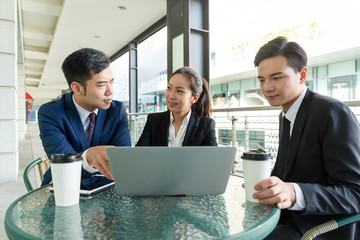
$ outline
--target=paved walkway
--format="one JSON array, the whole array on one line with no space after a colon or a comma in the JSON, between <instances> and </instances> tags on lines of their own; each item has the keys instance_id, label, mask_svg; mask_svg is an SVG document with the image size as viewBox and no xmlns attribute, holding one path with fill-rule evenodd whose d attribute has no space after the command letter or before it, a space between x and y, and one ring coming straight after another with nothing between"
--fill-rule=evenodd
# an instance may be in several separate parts
<instances>
[{"instance_id":1,"label":"paved walkway","mask_svg":"<svg viewBox=\"0 0 360 240\"><path fill-rule=\"evenodd\" d=\"M0 201L0 239L4 240L8 239L5 232L4 225L4 220L7 208L11 203L24 194L27 193L23 180L23 172L27 165L35 159L41 156L45 155L42 146L41 141L39 137L39 131L37 123L27 124L27 129L25 137L25 140L19 142L19 172L17 181L12 183L0 184L0 192L1 196ZM32 184L39 185L41 184L35 172L31 177Z\"/></svg>"}]
</instances>

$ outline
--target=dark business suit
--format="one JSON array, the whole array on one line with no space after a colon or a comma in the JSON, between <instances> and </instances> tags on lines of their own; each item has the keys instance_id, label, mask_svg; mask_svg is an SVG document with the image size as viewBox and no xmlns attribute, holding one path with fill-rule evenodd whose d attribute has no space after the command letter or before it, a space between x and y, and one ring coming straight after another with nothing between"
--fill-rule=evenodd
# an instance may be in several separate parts
<instances>
[{"instance_id":1,"label":"dark business suit","mask_svg":"<svg viewBox=\"0 0 360 240\"><path fill-rule=\"evenodd\" d=\"M41 106L38 112L38 121L40 132L40 136L46 154L50 158L52 153L81 153L91 147L104 145L125 146L130 146L131 144L128 126L128 120L124 105L120 102L113 100L108 110L99 110L96 118L96 122L92 139L91 145L89 146L82 122L72 99L72 93L68 93L63 95L60 99L45 104ZM104 183L102 179L94 176L83 169L82 174L82 188L89 189L110 181L103 177ZM51 180L51 174L50 170L44 176L43 184L48 184Z\"/></svg>"},{"instance_id":2,"label":"dark business suit","mask_svg":"<svg viewBox=\"0 0 360 240\"><path fill-rule=\"evenodd\" d=\"M302 234L312 227L332 219L336 219L350 214L360 212L360 127L356 118L349 108L338 100L315 93L308 89L296 116L291 137L289 152L284 169L284 173L279 173L279 159L277 159L272 174L279 177L286 182L294 182L298 184L303 192L307 207L302 211L296 211L282 210L281 222L293 221ZM317 239L359 239L359 226L352 224L323 235Z\"/></svg>"},{"instance_id":3,"label":"dark business suit","mask_svg":"<svg viewBox=\"0 0 360 240\"><path fill-rule=\"evenodd\" d=\"M168 146L168 142L170 121L170 111L164 111L166 112L156 113L148 115L146 124L143 130L143 133L138 141L137 146ZM183 143L183 146L217 146L217 143L215 135L215 123L213 119L206 117L198 117L193 111L191 114Z\"/></svg>"}]
</instances>

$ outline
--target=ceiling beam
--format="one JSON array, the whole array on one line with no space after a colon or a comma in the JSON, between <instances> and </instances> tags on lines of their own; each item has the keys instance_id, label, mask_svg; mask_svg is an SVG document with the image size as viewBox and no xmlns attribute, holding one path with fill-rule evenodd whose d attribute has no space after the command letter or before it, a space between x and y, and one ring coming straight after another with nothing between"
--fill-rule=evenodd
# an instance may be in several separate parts
<instances>
[{"instance_id":1,"label":"ceiling beam","mask_svg":"<svg viewBox=\"0 0 360 240\"><path fill-rule=\"evenodd\" d=\"M43 69L45 65L45 63L43 64L37 63L33 63L25 61L25 64L24 64L26 68L39 68Z\"/></svg>"},{"instance_id":2,"label":"ceiling beam","mask_svg":"<svg viewBox=\"0 0 360 240\"><path fill-rule=\"evenodd\" d=\"M58 17L60 14L61 10L61 6L55 5L48 2L49 3L35 1L27 0L28 1L23 1L22 6L22 10L24 11L47 15L52 16Z\"/></svg>"},{"instance_id":3,"label":"ceiling beam","mask_svg":"<svg viewBox=\"0 0 360 240\"><path fill-rule=\"evenodd\" d=\"M34 78L26 77L25 81L26 79L26 82L31 82L40 83L41 79L39 78Z\"/></svg>"},{"instance_id":4,"label":"ceiling beam","mask_svg":"<svg viewBox=\"0 0 360 240\"><path fill-rule=\"evenodd\" d=\"M31 75L37 75L41 76L42 75L43 69L41 68L30 68L26 67L25 70L26 74Z\"/></svg>"},{"instance_id":5,"label":"ceiling beam","mask_svg":"<svg viewBox=\"0 0 360 240\"><path fill-rule=\"evenodd\" d=\"M24 50L25 59L26 58L28 58L40 60L46 60L48 57L48 53L46 52L35 51L29 50Z\"/></svg>"},{"instance_id":6,"label":"ceiling beam","mask_svg":"<svg viewBox=\"0 0 360 240\"><path fill-rule=\"evenodd\" d=\"M53 34L52 34L50 29L46 29L38 27L23 26L23 37L27 39L41 40L44 41L52 41L53 39Z\"/></svg>"},{"instance_id":7,"label":"ceiling beam","mask_svg":"<svg viewBox=\"0 0 360 240\"><path fill-rule=\"evenodd\" d=\"M26 87L30 87L37 88L39 84L40 83L30 82L26 82L25 85Z\"/></svg>"}]
</instances>

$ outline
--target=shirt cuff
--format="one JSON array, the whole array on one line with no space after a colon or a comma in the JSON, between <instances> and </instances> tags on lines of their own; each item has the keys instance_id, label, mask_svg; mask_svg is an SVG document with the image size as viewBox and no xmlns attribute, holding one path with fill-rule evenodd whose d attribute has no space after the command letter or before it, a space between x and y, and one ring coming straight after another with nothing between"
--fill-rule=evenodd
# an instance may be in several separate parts
<instances>
[{"instance_id":1,"label":"shirt cuff","mask_svg":"<svg viewBox=\"0 0 360 240\"><path fill-rule=\"evenodd\" d=\"M86 158L87 151L90 149L88 149L84 151L82 155L83 161L82 163L83 167L87 172L92 173L98 172L98 170L97 169L90 166L89 165Z\"/></svg>"},{"instance_id":2,"label":"shirt cuff","mask_svg":"<svg viewBox=\"0 0 360 240\"><path fill-rule=\"evenodd\" d=\"M306 204L304 195L299 185L295 183L291 183L293 186L295 190L296 198L296 202L293 206L288 208L289 210L300 211L304 210L306 208Z\"/></svg>"}]
</instances>

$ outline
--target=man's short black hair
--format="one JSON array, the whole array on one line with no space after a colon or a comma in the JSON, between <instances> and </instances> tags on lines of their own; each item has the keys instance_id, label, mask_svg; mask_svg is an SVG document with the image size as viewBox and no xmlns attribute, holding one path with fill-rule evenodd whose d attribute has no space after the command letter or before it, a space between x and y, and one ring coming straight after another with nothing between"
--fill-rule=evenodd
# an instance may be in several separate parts
<instances>
[{"instance_id":1,"label":"man's short black hair","mask_svg":"<svg viewBox=\"0 0 360 240\"><path fill-rule=\"evenodd\" d=\"M108 57L101 51L95 49L89 48L84 48L74 52L67 57L64 61L62 65L62 69L69 86L71 89L71 82L79 82L86 90L86 81L92 79L92 76L99 73L105 69L110 65L110 61Z\"/></svg>"},{"instance_id":2,"label":"man's short black hair","mask_svg":"<svg viewBox=\"0 0 360 240\"><path fill-rule=\"evenodd\" d=\"M307 63L307 55L304 49L298 44L294 42L288 42L287 38L281 37L277 37L261 47L255 57L254 63L255 67L258 67L259 63L264 60L270 58L278 56L282 56L287 59L287 63L295 72L299 72L303 67L306 67Z\"/></svg>"}]
</instances>

